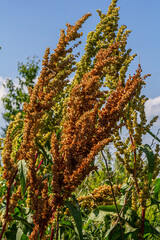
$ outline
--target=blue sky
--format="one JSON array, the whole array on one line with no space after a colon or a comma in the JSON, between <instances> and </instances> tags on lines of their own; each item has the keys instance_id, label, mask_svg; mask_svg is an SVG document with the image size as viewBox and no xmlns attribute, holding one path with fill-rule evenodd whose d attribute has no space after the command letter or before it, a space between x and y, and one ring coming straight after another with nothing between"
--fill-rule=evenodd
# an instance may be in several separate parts
<instances>
[{"instance_id":1,"label":"blue sky","mask_svg":"<svg viewBox=\"0 0 160 240\"><path fill-rule=\"evenodd\" d=\"M79 1L71 0L23 0L0 0L0 45L2 48L0 52L0 87L5 80L8 77L14 79L17 75L17 65L18 61L25 62L28 57L38 56L41 61L46 47L55 48L58 41L59 33L61 28L65 28L65 25L68 21L71 25L84 14L88 12L92 12L92 15L83 26L82 30L84 34L82 38L83 43L80 49L82 53L85 45L86 36L88 32L95 29L95 27L99 20L96 10L99 9L106 13L111 0L83 0ZM154 105L155 112L159 114L160 110L160 62L159 58L160 54L160 29L159 25L160 21L160 0L119 0L116 6L120 6L120 25L125 24L132 32L128 40L128 47L133 49L133 53L137 53L138 56L131 65L129 69L129 73L133 73L137 66L140 59L144 74L151 73L151 77L147 79L147 85L144 92L150 99L148 111L152 112L150 106ZM0 98L4 94L4 89L0 88Z\"/></svg>"}]
</instances>

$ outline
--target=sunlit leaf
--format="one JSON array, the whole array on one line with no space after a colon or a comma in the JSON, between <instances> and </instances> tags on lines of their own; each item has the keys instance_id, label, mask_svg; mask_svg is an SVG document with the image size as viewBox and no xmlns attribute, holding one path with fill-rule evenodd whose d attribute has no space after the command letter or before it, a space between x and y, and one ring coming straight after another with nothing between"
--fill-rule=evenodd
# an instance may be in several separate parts
<instances>
[{"instance_id":1,"label":"sunlit leaf","mask_svg":"<svg viewBox=\"0 0 160 240\"><path fill-rule=\"evenodd\" d=\"M16 240L27 240L28 238L23 232L21 228L18 228L16 235Z\"/></svg>"},{"instance_id":2,"label":"sunlit leaf","mask_svg":"<svg viewBox=\"0 0 160 240\"><path fill-rule=\"evenodd\" d=\"M156 198L157 199L158 199L158 195L160 192L160 178L157 178L156 181L154 189L154 194Z\"/></svg>"},{"instance_id":3,"label":"sunlit leaf","mask_svg":"<svg viewBox=\"0 0 160 240\"><path fill-rule=\"evenodd\" d=\"M90 217L89 215L88 221L92 220L93 221L99 222L103 222L106 216L108 215L117 216L117 211L115 205L109 205L107 206L100 206L91 212ZM118 206L118 210L120 211L121 210L121 206Z\"/></svg>"},{"instance_id":4,"label":"sunlit leaf","mask_svg":"<svg viewBox=\"0 0 160 240\"><path fill-rule=\"evenodd\" d=\"M20 181L22 194L24 197L25 192L26 180L27 171L28 171L26 163L24 159L19 161L18 162L18 172L20 177Z\"/></svg>"},{"instance_id":5,"label":"sunlit leaf","mask_svg":"<svg viewBox=\"0 0 160 240\"><path fill-rule=\"evenodd\" d=\"M29 223L27 220L22 217L16 216L14 216L14 220L16 220L20 222L24 225L25 225L25 227L29 230L27 231L32 231L33 229L33 224Z\"/></svg>"},{"instance_id":6,"label":"sunlit leaf","mask_svg":"<svg viewBox=\"0 0 160 240\"><path fill-rule=\"evenodd\" d=\"M38 145L39 149L49 164L50 161L51 163L52 161L52 156L49 150L45 149L36 139L36 144Z\"/></svg>"},{"instance_id":7,"label":"sunlit leaf","mask_svg":"<svg viewBox=\"0 0 160 240\"><path fill-rule=\"evenodd\" d=\"M126 212L125 210L124 218L127 222L127 224L128 222L130 226L134 228L135 227L135 223L138 219L138 215L137 214L133 209L129 208L127 208Z\"/></svg>"},{"instance_id":8,"label":"sunlit leaf","mask_svg":"<svg viewBox=\"0 0 160 240\"><path fill-rule=\"evenodd\" d=\"M79 207L78 207L74 205L69 201L65 201L66 208L67 207L70 211L72 216L73 216L76 226L80 239L81 240L83 239L82 228L82 220L81 213Z\"/></svg>"},{"instance_id":9,"label":"sunlit leaf","mask_svg":"<svg viewBox=\"0 0 160 240\"><path fill-rule=\"evenodd\" d=\"M157 229L153 227L147 219L145 219L144 234L152 233L150 234L152 234L160 237L160 233Z\"/></svg>"}]
</instances>

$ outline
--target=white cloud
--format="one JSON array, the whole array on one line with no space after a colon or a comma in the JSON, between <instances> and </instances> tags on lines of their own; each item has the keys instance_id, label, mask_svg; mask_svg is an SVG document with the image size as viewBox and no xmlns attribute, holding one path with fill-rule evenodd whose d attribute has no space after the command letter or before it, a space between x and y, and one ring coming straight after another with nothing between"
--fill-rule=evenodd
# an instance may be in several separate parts
<instances>
[{"instance_id":1,"label":"white cloud","mask_svg":"<svg viewBox=\"0 0 160 240\"><path fill-rule=\"evenodd\" d=\"M2 111L2 107L3 107L1 98L5 95L6 95L7 91L6 90L3 86L3 83L5 83L6 79L1 76L0 77L0 108Z\"/></svg>"},{"instance_id":2,"label":"white cloud","mask_svg":"<svg viewBox=\"0 0 160 240\"><path fill-rule=\"evenodd\" d=\"M145 106L145 110L148 121L149 120L153 117L157 115L160 117L160 96L154 98L150 98L146 103Z\"/></svg>"},{"instance_id":3,"label":"white cloud","mask_svg":"<svg viewBox=\"0 0 160 240\"><path fill-rule=\"evenodd\" d=\"M156 135L158 130L160 127L160 96L157 96L159 97L151 98L147 101L145 105L145 109L146 115L148 122L155 116L158 116L159 117L151 129L151 133L152 132ZM144 142L147 143L152 144L150 143L154 140L153 139L150 135L146 135L144 138ZM160 137L159 134L158 137Z\"/></svg>"}]
</instances>

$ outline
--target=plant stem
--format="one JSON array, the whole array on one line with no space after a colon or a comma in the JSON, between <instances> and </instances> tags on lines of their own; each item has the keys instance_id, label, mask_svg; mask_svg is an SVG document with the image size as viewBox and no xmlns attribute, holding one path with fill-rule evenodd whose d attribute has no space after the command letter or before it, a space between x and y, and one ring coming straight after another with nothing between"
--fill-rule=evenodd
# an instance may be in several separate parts
<instances>
[{"instance_id":1,"label":"plant stem","mask_svg":"<svg viewBox=\"0 0 160 240\"><path fill-rule=\"evenodd\" d=\"M50 240L53 240L54 234L54 225L51 230L51 235ZM53 219L54 221L54 216L56 209L57 208L53 209L52 221Z\"/></svg>"},{"instance_id":2,"label":"plant stem","mask_svg":"<svg viewBox=\"0 0 160 240\"><path fill-rule=\"evenodd\" d=\"M50 240L53 240L54 234L54 227L52 227L51 231L51 235Z\"/></svg>"},{"instance_id":3,"label":"plant stem","mask_svg":"<svg viewBox=\"0 0 160 240\"><path fill-rule=\"evenodd\" d=\"M7 219L6 219L3 225L2 230L0 236L0 240L1 240L4 233L6 227Z\"/></svg>"},{"instance_id":4,"label":"plant stem","mask_svg":"<svg viewBox=\"0 0 160 240\"><path fill-rule=\"evenodd\" d=\"M125 196L124 205L122 207L120 212L119 213L120 217L121 215L122 214L124 209L126 205L128 200L129 200L130 196L128 199L128 194L132 187L132 184L129 188L129 189L126 190ZM116 224L118 223L119 219L117 219Z\"/></svg>"},{"instance_id":5,"label":"plant stem","mask_svg":"<svg viewBox=\"0 0 160 240\"><path fill-rule=\"evenodd\" d=\"M17 169L10 184L10 185L7 190L7 201L6 208L5 221L3 225L2 230L0 236L0 240L1 240L5 230L8 218L9 208L10 195L11 187L18 172L18 169Z\"/></svg>"},{"instance_id":6,"label":"plant stem","mask_svg":"<svg viewBox=\"0 0 160 240\"><path fill-rule=\"evenodd\" d=\"M116 200L114 191L112 182L110 174L107 160L104 155L102 151L101 152L106 165L107 172L108 178L110 185L112 193L112 195L116 209L118 217L118 220L120 224L121 232L121 239L123 240L124 239L123 230L122 222L121 221L119 212Z\"/></svg>"},{"instance_id":7,"label":"plant stem","mask_svg":"<svg viewBox=\"0 0 160 240\"><path fill-rule=\"evenodd\" d=\"M43 162L43 159L42 159L39 164L36 170L36 173L38 171L40 167Z\"/></svg>"},{"instance_id":8,"label":"plant stem","mask_svg":"<svg viewBox=\"0 0 160 240\"><path fill-rule=\"evenodd\" d=\"M147 210L143 207L142 208L141 222L141 240L145 239L143 238L144 232L145 216L145 211Z\"/></svg>"}]
</instances>

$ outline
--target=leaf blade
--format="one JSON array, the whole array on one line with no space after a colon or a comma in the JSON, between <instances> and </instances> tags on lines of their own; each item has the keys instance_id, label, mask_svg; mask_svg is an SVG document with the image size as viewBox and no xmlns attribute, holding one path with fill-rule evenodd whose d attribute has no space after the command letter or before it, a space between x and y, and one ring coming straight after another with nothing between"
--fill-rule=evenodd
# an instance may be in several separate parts
<instances>
[{"instance_id":1,"label":"leaf blade","mask_svg":"<svg viewBox=\"0 0 160 240\"><path fill-rule=\"evenodd\" d=\"M146 155L148 162L148 186L150 186L153 175L153 174L155 167L155 157L153 152L151 148L148 144L144 144L146 145L142 145L140 148Z\"/></svg>"},{"instance_id":2,"label":"leaf blade","mask_svg":"<svg viewBox=\"0 0 160 240\"><path fill-rule=\"evenodd\" d=\"M23 159L19 161L18 162L18 171L20 179L21 189L23 197L25 194L26 178L27 172L28 170L27 165L24 159Z\"/></svg>"},{"instance_id":3,"label":"leaf blade","mask_svg":"<svg viewBox=\"0 0 160 240\"><path fill-rule=\"evenodd\" d=\"M80 210L69 201L65 201L65 204L66 206L70 211L73 217L76 224L76 226L80 239L81 240L83 240L82 227L82 219Z\"/></svg>"}]
</instances>

